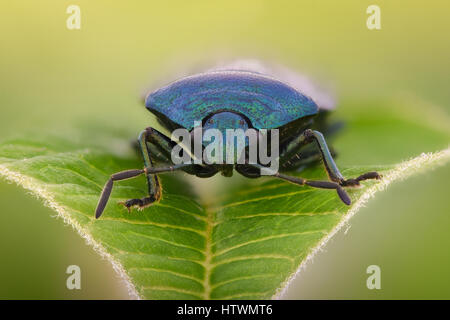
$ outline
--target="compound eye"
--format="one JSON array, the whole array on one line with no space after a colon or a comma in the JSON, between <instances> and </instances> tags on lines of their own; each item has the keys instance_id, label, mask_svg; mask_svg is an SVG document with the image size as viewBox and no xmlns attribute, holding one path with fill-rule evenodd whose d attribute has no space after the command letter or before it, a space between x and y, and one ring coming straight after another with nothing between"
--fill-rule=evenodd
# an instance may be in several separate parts
<instances>
[{"instance_id":1,"label":"compound eye","mask_svg":"<svg viewBox=\"0 0 450 320\"><path fill-rule=\"evenodd\" d=\"M244 125L245 121L244 123L244 120L240 119L242 120L239 120L239 124L242 125Z\"/></svg>"},{"instance_id":2,"label":"compound eye","mask_svg":"<svg viewBox=\"0 0 450 320\"><path fill-rule=\"evenodd\" d=\"M209 124L213 124L214 122L214 120L213 119L209 119L208 122Z\"/></svg>"}]
</instances>

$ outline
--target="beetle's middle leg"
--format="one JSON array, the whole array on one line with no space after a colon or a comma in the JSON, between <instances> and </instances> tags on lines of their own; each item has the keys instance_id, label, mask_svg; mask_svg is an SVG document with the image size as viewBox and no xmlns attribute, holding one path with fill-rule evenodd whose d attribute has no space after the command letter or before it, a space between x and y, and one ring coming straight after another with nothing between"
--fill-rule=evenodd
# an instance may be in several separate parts
<instances>
[{"instance_id":1,"label":"beetle's middle leg","mask_svg":"<svg viewBox=\"0 0 450 320\"><path fill-rule=\"evenodd\" d=\"M308 151L304 151L295 153L291 158L282 160L284 161L280 163L280 171L293 171L306 166L319 163L322 161L322 156L319 150L312 150ZM337 154L331 148L331 154L334 158Z\"/></svg>"}]
</instances>

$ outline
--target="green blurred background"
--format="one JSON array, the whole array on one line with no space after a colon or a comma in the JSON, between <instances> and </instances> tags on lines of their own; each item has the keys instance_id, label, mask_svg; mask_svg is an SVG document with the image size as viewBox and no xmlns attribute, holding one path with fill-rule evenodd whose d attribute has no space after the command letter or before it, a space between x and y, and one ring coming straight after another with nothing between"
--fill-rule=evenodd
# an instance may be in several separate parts
<instances>
[{"instance_id":1,"label":"green blurred background","mask_svg":"<svg viewBox=\"0 0 450 320\"><path fill-rule=\"evenodd\" d=\"M195 65L231 58L254 58L269 59L301 70L333 89L338 99L338 117L349 121L349 128L336 140L340 165L357 165L396 163L425 151L435 151L448 146L450 99L450 40L449 3L441 0L417 1L410 0L272 1L127 1L120 3L101 0L9 1L0 2L0 137L7 138L26 133L49 131L64 135L75 123L102 122L121 127L125 122L136 134L152 121L142 105L140 97L152 83L165 82ZM450 298L450 207L448 197L450 170L448 166L394 185L375 199L354 218L347 233L340 232L291 285L285 298L367 298L371 299L412 298ZM61 298L128 298L126 289L107 261L102 260L67 226L52 217L54 213L20 188L1 181L0 186L0 298L50 299ZM417 117L401 135L389 136L390 123L381 110L377 119L361 121L355 114L364 113L364 108L376 108L380 103L399 116ZM364 136L354 137L351 130L358 126L378 126L386 141L385 145L375 150ZM67 291L65 269L72 264L80 265L82 273L82 290ZM380 265L382 271L381 290L367 290L365 269L372 264ZM381 30L369 31L366 26L366 7L375 3L381 7ZM66 29L67 8L71 3L81 7L81 30ZM437 128L422 133L421 128L434 123ZM401 148L406 139L409 147Z\"/></svg>"}]
</instances>

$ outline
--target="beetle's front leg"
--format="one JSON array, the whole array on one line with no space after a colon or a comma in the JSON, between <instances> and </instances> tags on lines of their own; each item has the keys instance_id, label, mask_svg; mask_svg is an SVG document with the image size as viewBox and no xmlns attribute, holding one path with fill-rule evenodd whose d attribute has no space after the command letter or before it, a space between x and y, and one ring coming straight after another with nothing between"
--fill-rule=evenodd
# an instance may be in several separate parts
<instances>
[{"instance_id":1,"label":"beetle's front leg","mask_svg":"<svg viewBox=\"0 0 450 320\"><path fill-rule=\"evenodd\" d=\"M209 177L217 173L216 169L194 164L188 164L174 165L162 168L162 171L154 167L151 154L147 143L150 143L154 146L161 152L161 156L167 159L171 159L171 153L173 148L177 143L155 129L150 127L140 133L138 140L139 144L146 168L145 174L147 179L148 189L148 196L140 199L130 199L121 203L130 211L132 207L137 207L139 209L143 209L160 200L162 195L161 189L162 190L160 181L157 175L158 172L166 172L180 169L190 174L196 175L199 177Z\"/></svg>"},{"instance_id":2,"label":"beetle's front leg","mask_svg":"<svg viewBox=\"0 0 450 320\"><path fill-rule=\"evenodd\" d=\"M154 167L146 167L143 169L135 169L122 171L111 175L110 178L105 185L103 189L95 211L95 217L98 218L102 215L112 191L113 185L115 181L119 181L133 178L138 176L142 174L149 175L155 175L162 172L171 172L176 170L185 169L194 165L190 164L181 164L165 167L156 168ZM142 203L138 201L145 201L142 199L133 199L128 201L132 203L126 208L129 208L134 205L139 205ZM126 202L122 203L126 206Z\"/></svg>"},{"instance_id":3,"label":"beetle's front leg","mask_svg":"<svg viewBox=\"0 0 450 320\"><path fill-rule=\"evenodd\" d=\"M141 132L138 138L139 147L143 157L145 167L149 168L153 168L154 166L147 142L151 143L160 149L165 154L170 153L174 142L170 139L155 129L149 127ZM148 187L148 196L138 199L130 199L121 203L130 211L132 207L136 207L142 209L147 207L161 199L161 184L159 178L156 174L150 174L146 171L145 173Z\"/></svg>"},{"instance_id":4,"label":"beetle's front leg","mask_svg":"<svg viewBox=\"0 0 450 320\"><path fill-rule=\"evenodd\" d=\"M336 189L342 201L348 205L351 203L350 199L342 187L360 186L360 181L371 179L379 179L382 177L376 172L368 172L363 174L356 178L350 179L345 179L337 167L334 161L331 153L323 136L320 132L308 129L301 134L290 141L280 153L280 163L287 161L303 146L304 146L315 141L316 142L328 176L333 182L317 181L309 181L305 179L288 176L278 173L274 176L300 185L307 185L318 188Z\"/></svg>"},{"instance_id":5,"label":"beetle's front leg","mask_svg":"<svg viewBox=\"0 0 450 320\"><path fill-rule=\"evenodd\" d=\"M307 142L311 142L315 141L320 151L325 168L330 179L331 180L338 183L342 186L359 186L361 181L371 179L379 179L382 177L376 172L368 172L363 174L356 178L350 179L345 179L338 169L325 140L324 136L318 131L307 129L301 134Z\"/></svg>"},{"instance_id":6,"label":"beetle's front leg","mask_svg":"<svg viewBox=\"0 0 450 320\"><path fill-rule=\"evenodd\" d=\"M327 173L330 180L335 182L344 187L348 187L359 186L360 181L371 179L380 179L381 175L376 172L367 172L354 179L345 179L339 170L333 158L323 135L323 134L318 131L307 129L299 136L290 142L280 156L282 158L290 155L300 147L309 143L316 142L317 146L318 147Z\"/></svg>"},{"instance_id":7,"label":"beetle's front leg","mask_svg":"<svg viewBox=\"0 0 450 320\"><path fill-rule=\"evenodd\" d=\"M350 205L352 201L346 192L339 183L335 182L326 181L310 180L298 177L289 176L278 172L273 175L274 177L282 179L301 186L307 185L314 188L327 189L335 189L337 192L340 198L345 204ZM237 165L236 170L246 177L252 178L256 178L261 176L261 171L264 167L259 164L247 164L243 165Z\"/></svg>"}]
</instances>

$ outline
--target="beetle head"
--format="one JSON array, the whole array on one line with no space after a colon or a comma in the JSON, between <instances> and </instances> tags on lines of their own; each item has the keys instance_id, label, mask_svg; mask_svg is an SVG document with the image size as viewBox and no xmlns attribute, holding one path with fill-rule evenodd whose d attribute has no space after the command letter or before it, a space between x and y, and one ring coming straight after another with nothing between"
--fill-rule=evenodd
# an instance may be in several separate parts
<instances>
[{"instance_id":1,"label":"beetle head","mask_svg":"<svg viewBox=\"0 0 450 320\"><path fill-rule=\"evenodd\" d=\"M228 129L241 129L245 131L250 127L247 121L244 116L233 112L224 111L215 114L205 120L205 122L203 125L203 130L213 129L217 129L221 131L223 136L225 137L226 131Z\"/></svg>"},{"instance_id":2,"label":"beetle head","mask_svg":"<svg viewBox=\"0 0 450 320\"><path fill-rule=\"evenodd\" d=\"M236 160L238 156L238 150L240 150L248 145L248 139L244 137L243 139L234 138L237 136L231 136L236 133L244 135L244 134L250 126L247 118L243 115L227 111L222 111L211 116L205 119L203 125L203 135L209 137L203 141L205 148L211 142L209 135L212 131L218 131L221 133L223 144L223 159L227 158L226 153L229 149L227 145L227 135L230 135L229 139L233 146L234 154L231 156ZM231 132L228 130L234 130Z\"/></svg>"}]
</instances>

